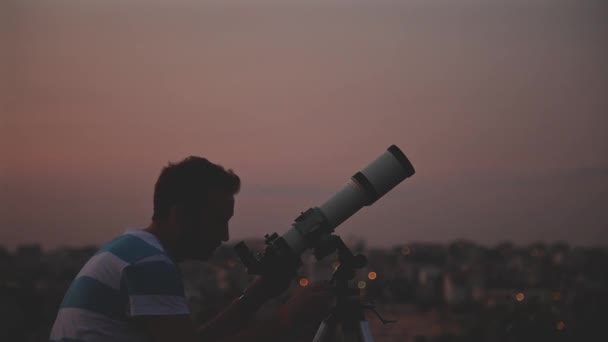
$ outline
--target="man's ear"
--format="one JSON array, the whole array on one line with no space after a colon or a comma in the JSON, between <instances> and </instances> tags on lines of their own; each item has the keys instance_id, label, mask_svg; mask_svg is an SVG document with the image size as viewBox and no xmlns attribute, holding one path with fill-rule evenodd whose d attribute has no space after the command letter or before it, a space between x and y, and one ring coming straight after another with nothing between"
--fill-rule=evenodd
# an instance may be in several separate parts
<instances>
[{"instance_id":1,"label":"man's ear","mask_svg":"<svg viewBox=\"0 0 608 342\"><path fill-rule=\"evenodd\" d=\"M191 226L196 222L196 218L193 215L193 210L182 204L175 204L171 206L170 211L169 217L170 223L178 227L184 227Z\"/></svg>"}]
</instances>

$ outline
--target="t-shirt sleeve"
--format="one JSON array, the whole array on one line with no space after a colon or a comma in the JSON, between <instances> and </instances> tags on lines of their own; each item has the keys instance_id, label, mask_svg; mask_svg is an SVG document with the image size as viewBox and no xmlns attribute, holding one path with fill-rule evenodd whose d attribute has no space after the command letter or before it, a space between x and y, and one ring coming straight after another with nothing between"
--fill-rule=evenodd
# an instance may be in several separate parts
<instances>
[{"instance_id":1,"label":"t-shirt sleeve","mask_svg":"<svg viewBox=\"0 0 608 342\"><path fill-rule=\"evenodd\" d=\"M122 287L127 292L128 300L127 315L131 317L135 316L150 315L172 315L189 314L190 311L185 297L183 283L180 275L175 265L167 257L167 260L160 260L140 262L128 266L123 270L122 279Z\"/></svg>"}]
</instances>

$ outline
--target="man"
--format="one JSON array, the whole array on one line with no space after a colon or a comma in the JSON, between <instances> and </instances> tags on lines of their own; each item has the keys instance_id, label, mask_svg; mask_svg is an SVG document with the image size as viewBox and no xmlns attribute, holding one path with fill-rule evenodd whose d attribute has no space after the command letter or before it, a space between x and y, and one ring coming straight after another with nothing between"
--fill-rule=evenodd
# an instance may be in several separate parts
<instances>
[{"instance_id":1,"label":"man","mask_svg":"<svg viewBox=\"0 0 608 342\"><path fill-rule=\"evenodd\" d=\"M291 297L269 320L257 323L255 327L246 327L244 323L268 300L284 291L290 283L290 278L270 279L258 277L244 293L215 318L201 327L195 327L190 315L181 278L175 263L188 259L208 260L221 242L229 240L228 223L234 212L234 196L240 190L240 178L232 172L201 157L189 157L176 164L170 164L162 170L155 186L153 222L144 230L130 230L103 246L83 267L66 293L51 333L50 341L143 341L166 342L223 341L268 341L282 338L299 322L323 318L331 300L330 290L323 286L312 286Z\"/></svg>"}]
</instances>

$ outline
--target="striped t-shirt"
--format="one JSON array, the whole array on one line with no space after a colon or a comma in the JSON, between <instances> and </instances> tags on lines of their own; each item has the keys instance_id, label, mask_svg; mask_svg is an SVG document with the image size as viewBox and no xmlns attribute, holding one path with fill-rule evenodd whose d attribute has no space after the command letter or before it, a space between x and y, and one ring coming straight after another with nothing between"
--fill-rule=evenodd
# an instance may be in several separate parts
<instances>
[{"instance_id":1,"label":"striped t-shirt","mask_svg":"<svg viewBox=\"0 0 608 342\"><path fill-rule=\"evenodd\" d=\"M149 340L142 328L130 322L132 317L146 315L170 315L189 314L189 309L185 298L182 280L175 264L166 253L155 236L142 230L127 230L129 231L103 246L84 266L67 290L51 332L50 341L74 342L121 341L145 341Z\"/></svg>"}]
</instances>

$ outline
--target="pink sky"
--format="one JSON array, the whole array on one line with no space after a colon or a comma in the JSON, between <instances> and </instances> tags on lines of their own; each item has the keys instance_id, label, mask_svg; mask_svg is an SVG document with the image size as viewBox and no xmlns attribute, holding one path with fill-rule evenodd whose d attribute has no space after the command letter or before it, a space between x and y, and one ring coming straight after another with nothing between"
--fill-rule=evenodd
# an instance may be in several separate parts
<instances>
[{"instance_id":1,"label":"pink sky","mask_svg":"<svg viewBox=\"0 0 608 342\"><path fill-rule=\"evenodd\" d=\"M323 202L392 143L402 147L418 172L374 205L345 222L338 232L364 238L372 245L390 245L415 241L446 241L463 238L490 244L505 240L518 242L567 240L574 244L608 243L608 101L606 95L608 80L605 5L593 0L483 1L262 1L115 1L81 2L60 0L51 2L9 1L0 12L1 85L0 158L0 244L10 246L37 241L48 247L105 242L128 227L144 227L151 216L152 187L163 165L190 155L201 155L236 171L244 182L231 228L233 240L286 230L299 212Z\"/></svg>"}]
</instances>

